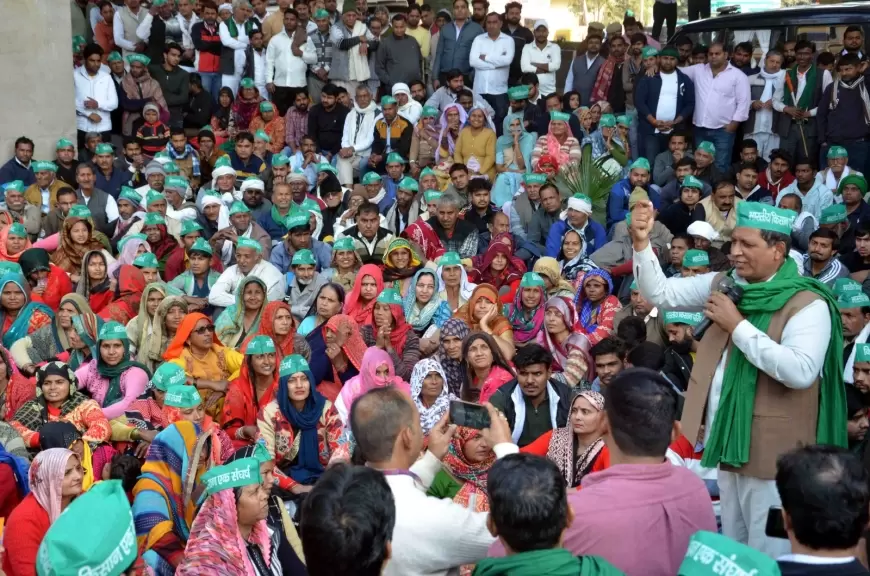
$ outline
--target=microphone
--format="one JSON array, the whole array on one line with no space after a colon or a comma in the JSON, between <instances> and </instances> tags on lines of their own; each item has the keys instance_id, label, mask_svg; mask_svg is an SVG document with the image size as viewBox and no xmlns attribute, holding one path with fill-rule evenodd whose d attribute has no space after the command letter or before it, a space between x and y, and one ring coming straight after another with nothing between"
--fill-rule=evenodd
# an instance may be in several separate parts
<instances>
[{"instance_id":1,"label":"microphone","mask_svg":"<svg viewBox=\"0 0 870 576\"><path fill-rule=\"evenodd\" d=\"M732 278L726 275L718 283L716 290L727 296L736 306L741 301L743 294L743 288L736 284ZM693 329L693 336L696 341L700 341L703 337L705 333L713 323L711 319L705 316Z\"/></svg>"}]
</instances>

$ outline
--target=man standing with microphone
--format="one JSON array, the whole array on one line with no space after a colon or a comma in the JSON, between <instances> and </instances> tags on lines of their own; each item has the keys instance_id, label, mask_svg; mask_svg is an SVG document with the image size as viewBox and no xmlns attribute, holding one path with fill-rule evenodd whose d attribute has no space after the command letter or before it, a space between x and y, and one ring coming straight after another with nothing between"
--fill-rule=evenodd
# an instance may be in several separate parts
<instances>
[{"instance_id":1,"label":"man standing with microphone","mask_svg":"<svg viewBox=\"0 0 870 576\"><path fill-rule=\"evenodd\" d=\"M781 505L774 480L777 456L799 446L819 443L847 446L842 356L842 329L838 308L832 294L815 280L801 276L789 254L791 225L796 213L751 201L738 204L737 226L732 234L733 271L666 279L648 240L654 224L654 209L650 201L640 201L632 212L630 231L634 249L633 268L639 291L648 301L662 309L702 308L712 324L700 340L681 418L682 433L699 448L704 445L703 467L717 467L721 499L723 534L775 557L789 553L789 542L764 536L769 507ZM726 274L744 291L737 304L719 289Z\"/></svg>"}]
</instances>

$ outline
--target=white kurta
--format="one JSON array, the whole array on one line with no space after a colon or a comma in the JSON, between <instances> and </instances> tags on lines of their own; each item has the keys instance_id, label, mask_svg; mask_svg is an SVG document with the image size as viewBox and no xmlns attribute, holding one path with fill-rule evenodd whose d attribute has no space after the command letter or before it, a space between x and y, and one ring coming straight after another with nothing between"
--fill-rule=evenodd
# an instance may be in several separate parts
<instances>
[{"instance_id":1,"label":"white kurta","mask_svg":"<svg viewBox=\"0 0 870 576\"><path fill-rule=\"evenodd\" d=\"M237 265L231 265L220 276L210 291L208 299L211 305L224 308L236 303L236 291L241 280L247 276L241 273ZM260 279L266 284L267 290L266 299L270 301L282 300L286 294L287 289L285 276L272 264L266 260L262 260L255 265L249 274Z\"/></svg>"},{"instance_id":2,"label":"white kurta","mask_svg":"<svg viewBox=\"0 0 870 576\"><path fill-rule=\"evenodd\" d=\"M731 336L733 343L753 365L787 387L795 389L807 389L820 374L831 333L831 320L826 303L821 300L816 300L791 318L785 325L780 344L745 320L738 325ZM778 505L779 500L773 481L742 482L728 477L737 475L719 470L722 510L723 532L728 536L739 540L774 557L787 552L789 545L787 541L771 539L763 535L768 507ZM633 254L633 271L640 292L651 303L664 310L679 308L696 308L704 306L711 294L715 272L688 278L666 278L653 251L648 245L645 250ZM727 348L714 373L707 403L705 433L705 444L715 419L722 390L722 383L728 356ZM736 278L736 283L746 283L742 279Z\"/></svg>"}]
</instances>

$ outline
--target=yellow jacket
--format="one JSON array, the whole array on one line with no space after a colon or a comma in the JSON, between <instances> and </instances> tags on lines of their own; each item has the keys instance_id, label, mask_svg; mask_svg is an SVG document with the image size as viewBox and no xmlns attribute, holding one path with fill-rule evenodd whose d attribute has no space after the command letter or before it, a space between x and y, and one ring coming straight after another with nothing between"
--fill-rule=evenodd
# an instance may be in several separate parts
<instances>
[{"instance_id":1,"label":"yellow jacket","mask_svg":"<svg viewBox=\"0 0 870 576\"><path fill-rule=\"evenodd\" d=\"M733 206L726 218L723 218L719 210L712 201L712 195L701 200L700 204L704 207L706 214L706 222L710 224L719 235L718 239L712 242L713 247L720 248L726 242L730 241L731 234L736 226L737 206L741 199L735 197Z\"/></svg>"},{"instance_id":2,"label":"yellow jacket","mask_svg":"<svg viewBox=\"0 0 870 576\"><path fill-rule=\"evenodd\" d=\"M38 185L34 183L27 188L24 193L25 199L28 203L32 204L37 207L42 208L42 198L41 191ZM60 188L69 187L67 184L55 178L49 186L49 205L48 207L49 211L53 210L56 205L56 196L57 192Z\"/></svg>"}]
</instances>

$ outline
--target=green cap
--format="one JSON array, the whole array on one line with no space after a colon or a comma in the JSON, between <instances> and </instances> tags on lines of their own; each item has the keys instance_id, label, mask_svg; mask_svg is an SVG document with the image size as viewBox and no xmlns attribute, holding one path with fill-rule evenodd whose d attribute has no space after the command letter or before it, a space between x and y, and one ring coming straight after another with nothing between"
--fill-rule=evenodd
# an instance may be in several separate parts
<instances>
[{"instance_id":1,"label":"green cap","mask_svg":"<svg viewBox=\"0 0 870 576\"><path fill-rule=\"evenodd\" d=\"M172 159L171 158L166 150L162 150L153 155L153 160L161 161L164 160L168 161Z\"/></svg>"},{"instance_id":2,"label":"green cap","mask_svg":"<svg viewBox=\"0 0 870 576\"><path fill-rule=\"evenodd\" d=\"M135 526L130 503L120 480L99 481L69 504L44 535L36 556L36 573L40 576L66 576L85 575L120 576L136 561L138 552Z\"/></svg>"},{"instance_id":3,"label":"green cap","mask_svg":"<svg viewBox=\"0 0 870 576\"><path fill-rule=\"evenodd\" d=\"M796 215L793 211L779 208L756 202L740 202L737 206L737 220L736 225L739 227L748 227L780 233L787 235L791 233L791 227Z\"/></svg>"},{"instance_id":4,"label":"green cap","mask_svg":"<svg viewBox=\"0 0 870 576\"><path fill-rule=\"evenodd\" d=\"M427 166L427 167L422 170L420 174L420 179L427 176L437 176L433 169L432 168Z\"/></svg>"},{"instance_id":5,"label":"green cap","mask_svg":"<svg viewBox=\"0 0 870 576\"><path fill-rule=\"evenodd\" d=\"M631 118L627 115L619 115L621 116L617 116L617 124L620 125L627 127L630 127L631 123Z\"/></svg>"},{"instance_id":6,"label":"green cap","mask_svg":"<svg viewBox=\"0 0 870 576\"><path fill-rule=\"evenodd\" d=\"M310 217L308 213L296 211L289 214L285 221L285 224L288 230L292 230L299 227L303 227L310 228Z\"/></svg>"},{"instance_id":7,"label":"green cap","mask_svg":"<svg viewBox=\"0 0 870 576\"><path fill-rule=\"evenodd\" d=\"M697 150L705 152L712 155L715 155L716 149L713 143L709 141L703 141L697 146Z\"/></svg>"},{"instance_id":8,"label":"green cap","mask_svg":"<svg viewBox=\"0 0 870 576\"><path fill-rule=\"evenodd\" d=\"M86 45L87 41L82 35L76 35L72 37L72 42L73 52L78 52L82 46Z\"/></svg>"},{"instance_id":9,"label":"green cap","mask_svg":"<svg viewBox=\"0 0 870 576\"><path fill-rule=\"evenodd\" d=\"M6 261L0 261L0 275L9 273L16 274L22 274L22 270L20 265L18 263Z\"/></svg>"},{"instance_id":10,"label":"green cap","mask_svg":"<svg viewBox=\"0 0 870 576\"><path fill-rule=\"evenodd\" d=\"M664 324L685 324L691 326L695 326L704 318L704 314L700 312L693 312L672 310L664 311Z\"/></svg>"},{"instance_id":11,"label":"green cap","mask_svg":"<svg viewBox=\"0 0 870 576\"><path fill-rule=\"evenodd\" d=\"M705 251L696 249L692 249L687 251L684 255L682 265L686 267L691 267L710 266L709 254Z\"/></svg>"},{"instance_id":12,"label":"green cap","mask_svg":"<svg viewBox=\"0 0 870 576\"><path fill-rule=\"evenodd\" d=\"M103 324L100 329L98 335L98 341L113 340L128 340L129 337L124 326L116 321L110 321Z\"/></svg>"},{"instance_id":13,"label":"green cap","mask_svg":"<svg viewBox=\"0 0 870 576\"><path fill-rule=\"evenodd\" d=\"M126 59L129 64L132 64L137 62L147 67L150 63L150 58L142 54L134 53L126 55Z\"/></svg>"},{"instance_id":14,"label":"green cap","mask_svg":"<svg viewBox=\"0 0 870 576\"><path fill-rule=\"evenodd\" d=\"M267 101L264 101L260 103L259 108L260 112L272 112L274 111L274 107L271 102Z\"/></svg>"},{"instance_id":15,"label":"green cap","mask_svg":"<svg viewBox=\"0 0 870 576\"><path fill-rule=\"evenodd\" d=\"M57 149L58 149L70 147L75 147L73 143L73 142L66 138L61 138L57 141L56 148Z\"/></svg>"},{"instance_id":16,"label":"green cap","mask_svg":"<svg viewBox=\"0 0 870 576\"><path fill-rule=\"evenodd\" d=\"M290 161L289 157L283 153L279 153L281 154L273 155L272 162L272 166L281 166L288 165Z\"/></svg>"},{"instance_id":17,"label":"green cap","mask_svg":"<svg viewBox=\"0 0 870 576\"><path fill-rule=\"evenodd\" d=\"M837 302L840 309L848 309L855 308L870 307L870 298L862 291L856 293L844 294L839 297Z\"/></svg>"},{"instance_id":18,"label":"green cap","mask_svg":"<svg viewBox=\"0 0 870 576\"><path fill-rule=\"evenodd\" d=\"M118 61L122 61L122 57L120 53L117 51L112 51L107 58L107 62L111 63L112 62Z\"/></svg>"},{"instance_id":19,"label":"green cap","mask_svg":"<svg viewBox=\"0 0 870 576\"><path fill-rule=\"evenodd\" d=\"M659 51L655 47L649 46L645 46L642 50L641 54L643 59L654 57L659 55Z\"/></svg>"},{"instance_id":20,"label":"green cap","mask_svg":"<svg viewBox=\"0 0 870 576\"><path fill-rule=\"evenodd\" d=\"M847 219L847 212L845 204L834 204L827 207L822 210L820 218L820 224L835 224L845 222Z\"/></svg>"},{"instance_id":21,"label":"green cap","mask_svg":"<svg viewBox=\"0 0 870 576\"><path fill-rule=\"evenodd\" d=\"M14 180L7 183L3 186L4 192L8 192L8 191L12 190L24 193L25 188L24 184L22 180Z\"/></svg>"},{"instance_id":22,"label":"green cap","mask_svg":"<svg viewBox=\"0 0 870 576\"><path fill-rule=\"evenodd\" d=\"M236 249L241 249L246 248L255 250L258 253L262 253L263 251L262 245L258 242L250 238L246 237L238 237Z\"/></svg>"},{"instance_id":23,"label":"green cap","mask_svg":"<svg viewBox=\"0 0 870 576\"><path fill-rule=\"evenodd\" d=\"M375 172L369 172L364 175L362 182L363 185L370 185L382 181L381 176Z\"/></svg>"},{"instance_id":24,"label":"green cap","mask_svg":"<svg viewBox=\"0 0 870 576\"><path fill-rule=\"evenodd\" d=\"M122 186L121 191L119 196L119 200L125 200L133 204L137 207L141 206L142 199L140 194L132 188L126 186Z\"/></svg>"},{"instance_id":25,"label":"green cap","mask_svg":"<svg viewBox=\"0 0 870 576\"><path fill-rule=\"evenodd\" d=\"M169 161L165 163L164 162L163 167L164 171L167 175L171 174L180 173L180 170L176 163L172 161Z\"/></svg>"},{"instance_id":26,"label":"green cap","mask_svg":"<svg viewBox=\"0 0 870 576\"><path fill-rule=\"evenodd\" d=\"M205 253L209 255L213 255L213 250L210 245L208 241L201 237L195 240L190 249L190 252L194 251L201 252Z\"/></svg>"},{"instance_id":27,"label":"green cap","mask_svg":"<svg viewBox=\"0 0 870 576\"><path fill-rule=\"evenodd\" d=\"M291 262L291 266L306 265L316 265L316 261L313 254L311 250L307 249L297 250L293 256Z\"/></svg>"},{"instance_id":28,"label":"green cap","mask_svg":"<svg viewBox=\"0 0 870 576\"><path fill-rule=\"evenodd\" d=\"M145 198L146 206L150 206L152 204L156 202L165 201L165 196L162 194L150 188L147 193Z\"/></svg>"},{"instance_id":29,"label":"green cap","mask_svg":"<svg viewBox=\"0 0 870 576\"><path fill-rule=\"evenodd\" d=\"M776 561L766 554L719 534L705 531L699 531L694 534L690 540L687 552L678 572L678 576L712 576L729 573L734 574L760 576L779 576L781 572Z\"/></svg>"},{"instance_id":30,"label":"green cap","mask_svg":"<svg viewBox=\"0 0 870 576\"><path fill-rule=\"evenodd\" d=\"M405 165L406 161L398 152L392 152L387 155L386 164L397 163Z\"/></svg>"},{"instance_id":31,"label":"green cap","mask_svg":"<svg viewBox=\"0 0 870 576\"><path fill-rule=\"evenodd\" d=\"M828 150L826 156L827 159L838 158L844 158L848 157L848 153L845 147L839 146L831 146Z\"/></svg>"},{"instance_id":32,"label":"green cap","mask_svg":"<svg viewBox=\"0 0 870 576\"><path fill-rule=\"evenodd\" d=\"M634 279L630 285L630 291L634 291L639 289L636 279L635 281Z\"/></svg>"},{"instance_id":33,"label":"green cap","mask_svg":"<svg viewBox=\"0 0 870 576\"><path fill-rule=\"evenodd\" d=\"M114 150L111 144L105 143L99 143L95 148L95 155L110 155L114 154Z\"/></svg>"},{"instance_id":34,"label":"green cap","mask_svg":"<svg viewBox=\"0 0 870 576\"><path fill-rule=\"evenodd\" d=\"M530 94L530 90L529 86L525 85L521 85L519 86L515 86L509 89L507 93L510 100L516 101L525 100L529 98Z\"/></svg>"},{"instance_id":35,"label":"green cap","mask_svg":"<svg viewBox=\"0 0 870 576\"><path fill-rule=\"evenodd\" d=\"M432 117L436 118L439 117L439 112L437 108L430 106L424 106L421 113L421 117L425 118Z\"/></svg>"},{"instance_id":36,"label":"green cap","mask_svg":"<svg viewBox=\"0 0 870 576\"><path fill-rule=\"evenodd\" d=\"M616 117L612 114L604 114L600 117L599 124L599 128L607 127L611 128L616 126Z\"/></svg>"},{"instance_id":37,"label":"green cap","mask_svg":"<svg viewBox=\"0 0 870 576\"><path fill-rule=\"evenodd\" d=\"M866 179L862 176L853 173L841 179L838 186L837 192L841 195L846 185L854 185L859 189L862 195L867 193L867 189L868 187Z\"/></svg>"},{"instance_id":38,"label":"green cap","mask_svg":"<svg viewBox=\"0 0 870 576\"><path fill-rule=\"evenodd\" d=\"M317 172L328 172L337 175L337 171L336 168L326 161L321 163L317 164L316 168Z\"/></svg>"},{"instance_id":39,"label":"green cap","mask_svg":"<svg viewBox=\"0 0 870 576\"><path fill-rule=\"evenodd\" d=\"M165 178L164 189L171 189L185 191L189 184L186 178L182 176L174 175Z\"/></svg>"},{"instance_id":40,"label":"green cap","mask_svg":"<svg viewBox=\"0 0 870 576\"><path fill-rule=\"evenodd\" d=\"M409 176L405 176L399 181L398 188L406 190L410 190L415 192L419 192L419 187L418 182Z\"/></svg>"},{"instance_id":41,"label":"green cap","mask_svg":"<svg viewBox=\"0 0 870 576\"><path fill-rule=\"evenodd\" d=\"M520 288L528 288L539 287L543 288L545 285L543 278L539 274L535 272L526 272L522 277L520 284Z\"/></svg>"},{"instance_id":42,"label":"green cap","mask_svg":"<svg viewBox=\"0 0 870 576\"><path fill-rule=\"evenodd\" d=\"M454 251L443 254L438 264L442 267L455 266L461 266L461 259L459 254Z\"/></svg>"},{"instance_id":43,"label":"green cap","mask_svg":"<svg viewBox=\"0 0 870 576\"><path fill-rule=\"evenodd\" d=\"M182 237L195 232L203 230L202 226L195 220L183 220L180 234Z\"/></svg>"},{"instance_id":44,"label":"green cap","mask_svg":"<svg viewBox=\"0 0 870 576\"><path fill-rule=\"evenodd\" d=\"M158 268L159 266L157 258L155 254L151 252L146 252L137 256L133 261L133 265L138 268Z\"/></svg>"},{"instance_id":45,"label":"green cap","mask_svg":"<svg viewBox=\"0 0 870 576\"><path fill-rule=\"evenodd\" d=\"M314 19L325 19L329 18L329 14L327 10L321 8L321 9L316 10L314 14Z\"/></svg>"},{"instance_id":46,"label":"green cap","mask_svg":"<svg viewBox=\"0 0 870 576\"><path fill-rule=\"evenodd\" d=\"M46 171L51 172L57 172L58 168L56 164L52 162L48 161L34 161L32 164L32 169L34 173Z\"/></svg>"},{"instance_id":47,"label":"green cap","mask_svg":"<svg viewBox=\"0 0 870 576\"><path fill-rule=\"evenodd\" d=\"M236 214L243 213L251 213L250 209L244 203L240 201L234 201L230 207L229 216L232 216Z\"/></svg>"},{"instance_id":48,"label":"green cap","mask_svg":"<svg viewBox=\"0 0 870 576\"><path fill-rule=\"evenodd\" d=\"M147 236L143 233L138 233L136 234L132 234L125 236L118 241L117 247L119 254L122 250L124 245L129 241L133 239L138 239L142 241L147 241Z\"/></svg>"},{"instance_id":49,"label":"green cap","mask_svg":"<svg viewBox=\"0 0 870 576\"><path fill-rule=\"evenodd\" d=\"M434 190L428 190L424 192L424 199L427 204L438 201L443 195L441 192Z\"/></svg>"},{"instance_id":50,"label":"green cap","mask_svg":"<svg viewBox=\"0 0 870 576\"><path fill-rule=\"evenodd\" d=\"M163 216L158 213L150 212L146 214L144 220L144 226L152 226L165 225L165 220Z\"/></svg>"},{"instance_id":51,"label":"green cap","mask_svg":"<svg viewBox=\"0 0 870 576\"><path fill-rule=\"evenodd\" d=\"M272 353L276 351L274 343L271 337L264 335L256 335L248 344L245 353L247 355L254 355Z\"/></svg>"},{"instance_id":52,"label":"green cap","mask_svg":"<svg viewBox=\"0 0 870 576\"><path fill-rule=\"evenodd\" d=\"M842 278L838 278L834 283L832 287L833 292L837 297L847 294L857 293L862 291L862 286L859 282L847 277Z\"/></svg>"},{"instance_id":53,"label":"green cap","mask_svg":"<svg viewBox=\"0 0 870 576\"><path fill-rule=\"evenodd\" d=\"M340 251L355 251L356 248L354 242L353 238L349 237L343 237L337 240L336 240L333 246L333 252Z\"/></svg>"},{"instance_id":54,"label":"green cap","mask_svg":"<svg viewBox=\"0 0 870 576\"><path fill-rule=\"evenodd\" d=\"M254 134L255 139L263 141L267 143L271 143L271 137L262 129L258 129Z\"/></svg>"},{"instance_id":55,"label":"green cap","mask_svg":"<svg viewBox=\"0 0 870 576\"><path fill-rule=\"evenodd\" d=\"M24 225L18 222L14 222L9 228L8 234L16 236L22 238L27 238L28 235L25 229Z\"/></svg>"},{"instance_id":56,"label":"green cap","mask_svg":"<svg viewBox=\"0 0 870 576\"><path fill-rule=\"evenodd\" d=\"M550 117L551 121L556 121L569 122L570 118L570 114L565 112L557 111L550 111Z\"/></svg>"},{"instance_id":57,"label":"green cap","mask_svg":"<svg viewBox=\"0 0 870 576\"><path fill-rule=\"evenodd\" d=\"M402 306L404 302L402 298L398 292L394 289L386 289L379 294L377 298L377 302L384 304L393 305L397 305Z\"/></svg>"},{"instance_id":58,"label":"green cap","mask_svg":"<svg viewBox=\"0 0 870 576\"><path fill-rule=\"evenodd\" d=\"M641 157L636 160L630 165L629 170L641 169L645 170L649 172L651 170L649 160L643 157Z\"/></svg>"},{"instance_id":59,"label":"green cap","mask_svg":"<svg viewBox=\"0 0 870 576\"><path fill-rule=\"evenodd\" d=\"M210 495L223 490L263 483L260 471L260 461L253 456L232 461L224 465L213 468L202 475L201 481L205 486L206 492Z\"/></svg>"},{"instance_id":60,"label":"green cap","mask_svg":"<svg viewBox=\"0 0 870 576\"><path fill-rule=\"evenodd\" d=\"M219 157L215 163L214 169L226 167L232 168L230 158L226 155L222 155L224 156Z\"/></svg>"},{"instance_id":61,"label":"green cap","mask_svg":"<svg viewBox=\"0 0 870 576\"><path fill-rule=\"evenodd\" d=\"M87 206L76 204L71 207L68 214L69 217L72 217L84 219L88 219L92 216L90 211Z\"/></svg>"},{"instance_id":62,"label":"green cap","mask_svg":"<svg viewBox=\"0 0 870 576\"><path fill-rule=\"evenodd\" d=\"M196 387L188 385L176 385L168 388L164 400L164 405L180 408L194 408L202 403L201 397Z\"/></svg>"},{"instance_id":63,"label":"green cap","mask_svg":"<svg viewBox=\"0 0 870 576\"><path fill-rule=\"evenodd\" d=\"M525 173L523 176L524 183L529 184L545 184L547 181L547 175L540 173Z\"/></svg>"},{"instance_id":64,"label":"green cap","mask_svg":"<svg viewBox=\"0 0 870 576\"><path fill-rule=\"evenodd\" d=\"M691 174L684 177L681 183L681 188L694 188L699 190L703 190L703 183L697 178Z\"/></svg>"},{"instance_id":65,"label":"green cap","mask_svg":"<svg viewBox=\"0 0 870 576\"><path fill-rule=\"evenodd\" d=\"M855 343L855 358L854 362L870 362L870 344L864 343Z\"/></svg>"},{"instance_id":66,"label":"green cap","mask_svg":"<svg viewBox=\"0 0 870 576\"><path fill-rule=\"evenodd\" d=\"M392 105L396 105L397 103L396 99L389 95L385 95L381 98L380 103L381 106Z\"/></svg>"},{"instance_id":67,"label":"green cap","mask_svg":"<svg viewBox=\"0 0 870 576\"><path fill-rule=\"evenodd\" d=\"M239 87L242 89L247 89L254 88L255 84L252 78L244 78L239 82Z\"/></svg>"},{"instance_id":68,"label":"green cap","mask_svg":"<svg viewBox=\"0 0 870 576\"><path fill-rule=\"evenodd\" d=\"M166 392L171 388L184 385L187 377L183 369L175 363L168 362L164 362L156 369L151 379L151 384L158 390Z\"/></svg>"},{"instance_id":69,"label":"green cap","mask_svg":"<svg viewBox=\"0 0 870 576\"><path fill-rule=\"evenodd\" d=\"M308 363L303 356L296 354L291 354L283 358L280 365L279 372L280 377L287 377L300 372L311 372Z\"/></svg>"}]
</instances>

